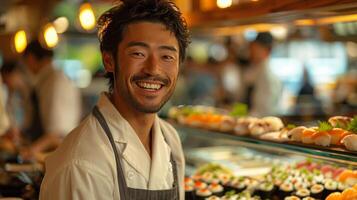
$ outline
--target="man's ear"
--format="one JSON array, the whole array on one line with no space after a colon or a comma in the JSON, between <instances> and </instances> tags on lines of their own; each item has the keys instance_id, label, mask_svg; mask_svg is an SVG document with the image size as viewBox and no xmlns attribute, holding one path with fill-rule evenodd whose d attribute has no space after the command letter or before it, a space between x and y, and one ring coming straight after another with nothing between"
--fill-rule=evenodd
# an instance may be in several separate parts
<instances>
[{"instance_id":1,"label":"man's ear","mask_svg":"<svg viewBox=\"0 0 357 200\"><path fill-rule=\"evenodd\" d=\"M102 52L102 61L104 65L104 67L107 72L111 72L114 73L115 71L115 62L113 57L111 53L109 52Z\"/></svg>"}]
</instances>

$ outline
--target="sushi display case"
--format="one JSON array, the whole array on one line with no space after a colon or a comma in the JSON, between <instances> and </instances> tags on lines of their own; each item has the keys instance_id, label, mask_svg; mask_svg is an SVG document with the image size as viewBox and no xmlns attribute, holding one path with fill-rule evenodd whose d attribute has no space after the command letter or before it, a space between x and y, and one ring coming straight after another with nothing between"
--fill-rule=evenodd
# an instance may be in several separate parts
<instances>
[{"instance_id":1,"label":"sushi display case","mask_svg":"<svg viewBox=\"0 0 357 200\"><path fill-rule=\"evenodd\" d=\"M178 132L182 141L186 162L186 178L185 183L186 199L216 199L220 200L251 199L270 199L274 200L285 199L340 199L357 200L357 156L356 152L341 149L327 148L310 145L303 145L292 142L284 143L276 141L263 140L259 138L235 135L230 133L183 125L174 121L169 121Z\"/></svg>"}]
</instances>

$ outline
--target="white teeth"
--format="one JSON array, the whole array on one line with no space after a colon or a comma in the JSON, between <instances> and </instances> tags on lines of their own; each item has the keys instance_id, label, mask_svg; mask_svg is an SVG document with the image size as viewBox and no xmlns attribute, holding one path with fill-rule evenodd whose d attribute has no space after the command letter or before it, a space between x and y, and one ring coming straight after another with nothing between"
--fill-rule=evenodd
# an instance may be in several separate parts
<instances>
[{"instance_id":1,"label":"white teeth","mask_svg":"<svg viewBox=\"0 0 357 200\"><path fill-rule=\"evenodd\" d=\"M142 82L138 82L138 85L143 88L148 89L157 90L161 88L161 85L159 84L154 84Z\"/></svg>"}]
</instances>

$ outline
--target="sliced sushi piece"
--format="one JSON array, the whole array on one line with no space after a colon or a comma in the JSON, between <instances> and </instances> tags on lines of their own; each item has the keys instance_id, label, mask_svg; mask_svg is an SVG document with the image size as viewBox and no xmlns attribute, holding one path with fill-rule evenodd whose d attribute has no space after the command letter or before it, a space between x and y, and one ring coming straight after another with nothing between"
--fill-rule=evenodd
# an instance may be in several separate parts
<instances>
[{"instance_id":1,"label":"sliced sushi piece","mask_svg":"<svg viewBox=\"0 0 357 200\"><path fill-rule=\"evenodd\" d=\"M269 116L270 117L266 117L262 118L262 120L268 123L269 127L269 132L273 131L277 131L281 130L284 126L284 125L281 119L277 117Z\"/></svg>"},{"instance_id":2,"label":"sliced sushi piece","mask_svg":"<svg viewBox=\"0 0 357 200\"><path fill-rule=\"evenodd\" d=\"M185 200L194 200L195 198L195 194L194 190L195 191L193 186L191 185L185 185Z\"/></svg>"},{"instance_id":3,"label":"sliced sushi piece","mask_svg":"<svg viewBox=\"0 0 357 200\"><path fill-rule=\"evenodd\" d=\"M344 144L345 148L351 151L357 151L357 134L351 134L346 136L342 139L341 143L342 142Z\"/></svg>"},{"instance_id":4,"label":"sliced sushi piece","mask_svg":"<svg viewBox=\"0 0 357 200\"><path fill-rule=\"evenodd\" d=\"M341 182L338 182L338 191L342 192L343 191L349 187L345 184Z\"/></svg>"},{"instance_id":5,"label":"sliced sushi piece","mask_svg":"<svg viewBox=\"0 0 357 200\"><path fill-rule=\"evenodd\" d=\"M219 127L219 131L225 132L229 132L233 131L233 130L235 126L236 122L233 117L227 116L223 116L221 120L220 126Z\"/></svg>"},{"instance_id":6,"label":"sliced sushi piece","mask_svg":"<svg viewBox=\"0 0 357 200\"><path fill-rule=\"evenodd\" d=\"M330 134L324 131L317 131L313 136L312 134L312 138L315 144L321 146L330 146L331 142L331 138L332 138Z\"/></svg>"},{"instance_id":7,"label":"sliced sushi piece","mask_svg":"<svg viewBox=\"0 0 357 200\"><path fill-rule=\"evenodd\" d=\"M246 135L250 134L249 128L248 128L251 123L257 120L258 120L258 118L250 117L242 117L237 119L236 124L234 128L234 133L237 135Z\"/></svg>"},{"instance_id":8,"label":"sliced sushi piece","mask_svg":"<svg viewBox=\"0 0 357 200\"><path fill-rule=\"evenodd\" d=\"M206 200L221 200L221 198L213 195L214 196L211 196L205 199Z\"/></svg>"},{"instance_id":9,"label":"sliced sushi piece","mask_svg":"<svg viewBox=\"0 0 357 200\"><path fill-rule=\"evenodd\" d=\"M325 184L324 185L325 191L324 189L323 195L323 199L324 199L330 194L334 192L337 192L338 191L337 187L338 183L336 181L330 180L326 180Z\"/></svg>"},{"instance_id":10,"label":"sliced sushi piece","mask_svg":"<svg viewBox=\"0 0 357 200\"><path fill-rule=\"evenodd\" d=\"M347 186L351 186L351 187L356 184L357 184L357 170L351 171L353 170L346 170L344 171L339 175L338 180L343 183L347 185Z\"/></svg>"},{"instance_id":11,"label":"sliced sushi piece","mask_svg":"<svg viewBox=\"0 0 357 200\"><path fill-rule=\"evenodd\" d=\"M279 195L280 199L284 199L286 197L291 195L293 191L293 189L294 189L292 184L288 182L284 182L284 183L280 185L278 192L278 197Z\"/></svg>"},{"instance_id":12,"label":"sliced sushi piece","mask_svg":"<svg viewBox=\"0 0 357 200\"><path fill-rule=\"evenodd\" d=\"M194 187L196 190L204 189L207 188L207 184L201 181L196 181Z\"/></svg>"},{"instance_id":13,"label":"sliced sushi piece","mask_svg":"<svg viewBox=\"0 0 357 200\"><path fill-rule=\"evenodd\" d=\"M308 189L304 188L302 189L300 189L295 192L295 195L299 197L300 198L302 198L310 196L310 191Z\"/></svg>"},{"instance_id":14,"label":"sliced sushi piece","mask_svg":"<svg viewBox=\"0 0 357 200\"><path fill-rule=\"evenodd\" d=\"M261 197L261 199L265 199L269 198L273 195L274 191L274 184L270 182L263 182L259 184L257 190L255 191L255 195L257 195Z\"/></svg>"},{"instance_id":15,"label":"sliced sushi piece","mask_svg":"<svg viewBox=\"0 0 357 200\"><path fill-rule=\"evenodd\" d=\"M347 188L349 189L345 189L341 194L341 199L344 200L356 200L357 198L357 190L356 190L353 188Z\"/></svg>"},{"instance_id":16,"label":"sliced sushi piece","mask_svg":"<svg viewBox=\"0 0 357 200\"><path fill-rule=\"evenodd\" d=\"M300 200L302 199L296 196L288 196L283 199L285 200Z\"/></svg>"},{"instance_id":17,"label":"sliced sushi piece","mask_svg":"<svg viewBox=\"0 0 357 200\"><path fill-rule=\"evenodd\" d=\"M195 196L195 200L204 200L213 194L212 193L208 188L204 188L206 189L201 189L197 190L195 194L196 194Z\"/></svg>"},{"instance_id":18,"label":"sliced sushi piece","mask_svg":"<svg viewBox=\"0 0 357 200\"><path fill-rule=\"evenodd\" d=\"M314 142L313 137L312 139L313 135L317 132L315 129L311 128L306 128L308 129L303 130L302 137L302 143L309 144L313 144Z\"/></svg>"},{"instance_id":19,"label":"sliced sushi piece","mask_svg":"<svg viewBox=\"0 0 357 200\"><path fill-rule=\"evenodd\" d=\"M317 200L315 198L311 197L305 197L301 200Z\"/></svg>"},{"instance_id":20,"label":"sliced sushi piece","mask_svg":"<svg viewBox=\"0 0 357 200\"><path fill-rule=\"evenodd\" d=\"M213 183L209 185L208 188L212 193L213 195L218 196L219 196L219 197L224 195L224 189L222 185L215 183Z\"/></svg>"},{"instance_id":21,"label":"sliced sushi piece","mask_svg":"<svg viewBox=\"0 0 357 200\"><path fill-rule=\"evenodd\" d=\"M342 196L340 192L335 192L330 194L326 197L326 199L324 200L340 200Z\"/></svg>"},{"instance_id":22,"label":"sliced sushi piece","mask_svg":"<svg viewBox=\"0 0 357 200\"><path fill-rule=\"evenodd\" d=\"M296 127L292 129L289 131L288 132L288 136L292 141L296 141L301 142L302 140L302 135L304 130L307 129L305 126L298 126L300 127Z\"/></svg>"},{"instance_id":23,"label":"sliced sushi piece","mask_svg":"<svg viewBox=\"0 0 357 200\"><path fill-rule=\"evenodd\" d=\"M313 197L317 199L321 199L323 195L324 190L324 186L320 184L315 184L313 185L312 185L310 189L311 195Z\"/></svg>"},{"instance_id":24,"label":"sliced sushi piece","mask_svg":"<svg viewBox=\"0 0 357 200\"><path fill-rule=\"evenodd\" d=\"M202 175L201 180L205 182L206 183L211 183L214 177L214 174L211 172L204 172Z\"/></svg>"},{"instance_id":25,"label":"sliced sushi piece","mask_svg":"<svg viewBox=\"0 0 357 200\"><path fill-rule=\"evenodd\" d=\"M270 127L269 123L261 119L259 119L249 124L248 128L251 135L254 136L258 137L259 136L270 131Z\"/></svg>"},{"instance_id":26,"label":"sliced sushi piece","mask_svg":"<svg viewBox=\"0 0 357 200\"><path fill-rule=\"evenodd\" d=\"M335 145L339 145L341 144L341 140L347 135L348 135L348 131L345 130L341 128L333 128L332 130L328 131L328 133L331 137L331 144Z\"/></svg>"},{"instance_id":27,"label":"sliced sushi piece","mask_svg":"<svg viewBox=\"0 0 357 200\"><path fill-rule=\"evenodd\" d=\"M189 177L185 177L184 180L185 185L189 185L193 186L194 184L194 183L193 179Z\"/></svg>"},{"instance_id":28,"label":"sliced sushi piece","mask_svg":"<svg viewBox=\"0 0 357 200\"><path fill-rule=\"evenodd\" d=\"M328 120L329 123L334 127L339 127L345 129L347 129L348 125L352 120L352 118L344 116L333 116L335 117L330 117Z\"/></svg>"}]
</instances>

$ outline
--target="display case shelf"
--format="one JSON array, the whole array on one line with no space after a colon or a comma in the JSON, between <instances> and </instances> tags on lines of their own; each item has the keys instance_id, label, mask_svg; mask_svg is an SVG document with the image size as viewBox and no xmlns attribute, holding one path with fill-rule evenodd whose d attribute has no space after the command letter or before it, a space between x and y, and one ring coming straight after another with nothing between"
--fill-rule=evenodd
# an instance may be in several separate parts
<instances>
[{"instance_id":1,"label":"display case shelf","mask_svg":"<svg viewBox=\"0 0 357 200\"><path fill-rule=\"evenodd\" d=\"M347 151L341 148L326 148L313 145L308 145L297 143L286 143L263 140L247 136L240 136L228 133L219 132L203 129L190 127L173 122L170 123L176 128L183 140L188 139L189 141L191 137L197 137L203 139L209 140L213 143L227 144L231 142L235 144L250 148L258 149L262 151L281 153L296 154L305 156L334 162L334 163L338 163L350 165L353 168L357 168L357 152Z\"/></svg>"}]
</instances>

